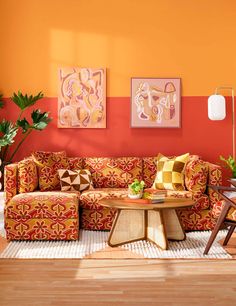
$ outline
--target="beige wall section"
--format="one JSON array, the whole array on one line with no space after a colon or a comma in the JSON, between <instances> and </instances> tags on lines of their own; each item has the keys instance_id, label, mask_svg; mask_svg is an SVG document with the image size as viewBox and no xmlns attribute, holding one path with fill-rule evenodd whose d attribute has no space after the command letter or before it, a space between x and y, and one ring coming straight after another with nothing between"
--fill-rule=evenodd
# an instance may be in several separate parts
<instances>
[{"instance_id":1,"label":"beige wall section","mask_svg":"<svg viewBox=\"0 0 236 306\"><path fill-rule=\"evenodd\" d=\"M130 80L131 76L150 77L181 77L183 86L182 95L209 95L217 85L230 85L236 87L236 0L200 0L196 1L182 0L51 0L0 0L0 9L1 13L0 24L1 33L0 62L0 89L7 97L20 88L22 91L33 92L43 90L47 96L57 96L57 84L58 66L107 67L108 76L107 81L107 96L130 96Z\"/></svg>"}]
</instances>

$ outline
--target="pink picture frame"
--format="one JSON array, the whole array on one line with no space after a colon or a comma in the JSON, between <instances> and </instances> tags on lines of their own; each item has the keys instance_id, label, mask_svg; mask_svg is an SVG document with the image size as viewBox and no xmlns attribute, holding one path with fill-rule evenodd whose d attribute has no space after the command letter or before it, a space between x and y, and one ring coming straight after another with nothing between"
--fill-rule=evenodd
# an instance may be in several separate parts
<instances>
[{"instance_id":1,"label":"pink picture frame","mask_svg":"<svg viewBox=\"0 0 236 306\"><path fill-rule=\"evenodd\" d=\"M135 78L131 78L131 128L181 128L181 78Z\"/></svg>"},{"instance_id":2,"label":"pink picture frame","mask_svg":"<svg viewBox=\"0 0 236 306\"><path fill-rule=\"evenodd\" d=\"M69 67L59 68L59 83L58 106L58 128L106 128L106 68L89 68Z\"/></svg>"}]
</instances>

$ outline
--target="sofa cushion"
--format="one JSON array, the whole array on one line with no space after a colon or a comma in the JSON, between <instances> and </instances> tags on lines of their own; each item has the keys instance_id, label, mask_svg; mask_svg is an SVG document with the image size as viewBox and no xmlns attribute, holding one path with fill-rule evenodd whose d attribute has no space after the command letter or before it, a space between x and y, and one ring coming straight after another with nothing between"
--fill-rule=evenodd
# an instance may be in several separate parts
<instances>
[{"instance_id":1,"label":"sofa cushion","mask_svg":"<svg viewBox=\"0 0 236 306\"><path fill-rule=\"evenodd\" d=\"M92 175L92 180L95 188L128 188L128 185L132 183L135 178L142 179L142 159L137 157L120 157L116 158L84 158L84 167L90 171Z\"/></svg>"},{"instance_id":2,"label":"sofa cushion","mask_svg":"<svg viewBox=\"0 0 236 306\"><path fill-rule=\"evenodd\" d=\"M69 157L67 158L68 162L70 171L71 170L78 170L83 169L83 158L81 157Z\"/></svg>"},{"instance_id":3,"label":"sofa cushion","mask_svg":"<svg viewBox=\"0 0 236 306\"><path fill-rule=\"evenodd\" d=\"M36 218L40 219L47 218L54 220L63 220L71 218L76 218L78 215L78 195L75 193L58 192L57 191L53 192L37 192L17 194L6 204L5 209L5 219L24 219L26 220Z\"/></svg>"},{"instance_id":4,"label":"sofa cushion","mask_svg":"<svg viewBox=\"0 0 236 306\"><path fill-rule=\"evenodd\" d=\"M59 169L58 171L60 179L61 189L63 191L81 191L89 189L93 189L92 184L92 180L90 171L88 169L76 170L72 171L72 170L63 169Z\"/></svg>"},{"instance_id":5,"label":"sofa cushion","mask_svg":"<svg viewBox=\"0 0 236 306\"><path fill-rule=\"evenodd\" d=\"M67 160L65 152L51 152L37 151L32 154L32 156L38 168L39 178L39 187L41 191L61 190L60 189L60 183L59 176L57 170L61 169L65 169L69 168L68 160Z\"/></svg>"},{"instance_id":6,"label":"sofa cushion","mask_svg":"<svg viewBox=\"0 0 236 306\"><path fill-rule=\"evenodd\" d=\"M214 203L212 210L212 214L214 218L218 218L220 216L223 206L225 202L224 200L217 201L219 202ZM232 207L231 207L228 212L226 219L233 221L236 221L236 209ZM231 200L233 200L236 204L236 198L231 198Z\"/></svg>"},{"instance_id":7,"label":"sofa cushion","mask_svg":"<svg viewBox=\"0 0 236 306\"><path fill-rule=\"evenodd\" d=\"M97 188L93 190L91 190L83 191L81 195L80 196L80 207L84 209L89 209L93 210L96 209L100 209L103 207L98 203L100 199L118 198L122 198L127 197L129 191L125 188Z\"/></svg>"},{"instance_id":8,"label":"sofa cushion","mask_svg":"<svg viewBox=\"0 0 236 306\"><path fill-rule=\"evenodd\" d=\"M177 191L167 190L167 197L170 198L183 198L192 199L194 202L194 204L192 208L193 209L196 211L204 210L209 208L209 199L207 195L205 194L201 194L199 195L189 191Z\"/></svg>"},{"instance_id":9,"label":"sofa cushion","mask_svg":"<svg viewBox=\"0 0 236 306\"><path fill-rule=\"evenodd\" d=\"M179 156L171 158L166 157L161 154L158 155L157 162L157 173L153 184L153 188L159 189L174 190L183 190L185 189L184 182L184 172L186 163L189 157L189 153L186 153L186 154Z\"/></svg>"},{"instance_id":10,"label":"sofa cushion","mask_svg":"<svg viewBox=\"0 0 236 306\"><path fill-rule=\"evenodd\" d=\"M156 177L157 167L156 168L157 157L143 157L143 174L142 172L144 183L145 181L145 188L151 188L153 184L155 177Z\"/></svg>"},{"instance_id":11,"label":"sofa cushion","mask_svg":"<svg viewBox=\"0 0 236 306\"><path fill-rule=\"evenodd\" d=\"M32 158L28 158L23 160L18 163L18 189L19 193L32 192L37 189L38 185L38 177L36 164Z\"/></svg>"},{"instance_id":12,"label":"sofa cushion","mask_svg":"<svg viewBox=\"0 0 236 306\"><path fill-rule=\"evenodd\" d=\"M208 175L208 165L203 160L199 159L192 159L186 164L185 175L185 185L187 189L188 190L194 193L202 194L205 192L207 183Z\"/></svg>"}]
</instances>

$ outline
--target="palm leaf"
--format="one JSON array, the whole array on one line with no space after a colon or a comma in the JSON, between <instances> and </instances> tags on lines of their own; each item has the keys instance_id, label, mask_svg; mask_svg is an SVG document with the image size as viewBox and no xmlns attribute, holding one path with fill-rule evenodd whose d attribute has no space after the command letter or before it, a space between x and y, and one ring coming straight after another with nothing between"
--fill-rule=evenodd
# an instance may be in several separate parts
<instances>
[{"instance_id":1,"label":"palm leaf","mask_svg":"<svg viewBox=\"0 0 236 306\"><path fill-rule=\"evenodd\" d=\"M15 92L11 98L12 100L22 111L31 106L35 104L38 100L43 98L43 94L44 93L40 92L35 96L31 95L29 97L26 93L26 95L23 95L19 90L17 95Z\"/></svg>"},{"instance_id":2,"label":"palm leaf","mask_svg":"<svg viewBox=\"0 0 236 306\"><path fill-rule=\"evenodd\" d=\"M52 121L52 118L49 118L49 114L48 112L44 112L42 113L39 109L32 111L31 117L33 121L33 123L32 128L36 130L42 130L46 128L50 121Z\"/></svg>"},{"instance_id":3,"label":"palm leaf","mask_svg":"<svg viewBox=\"0 0 236 306\"><path fill-rule=\"evenodd\" d=\"M4 147L13 143L18 130L17 126L16 126L11 122L4 119L0 122L0 132L2 136L0 138L0 147Z\"/></svg>"}]
</instances>

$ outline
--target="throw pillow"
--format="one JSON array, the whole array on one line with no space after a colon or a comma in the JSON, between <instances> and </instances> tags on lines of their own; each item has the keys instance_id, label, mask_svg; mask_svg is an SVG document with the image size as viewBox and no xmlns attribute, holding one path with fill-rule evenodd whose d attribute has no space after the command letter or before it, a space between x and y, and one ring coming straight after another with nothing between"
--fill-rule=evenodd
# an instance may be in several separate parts
<instances>
[{"instance_id":1,"label":"throw pillow","mask_svg":"<svg viewBox=\"0 0 236 306\"><path fill-rule=\"evenodd\" d=\"M164 156L161 154L158 155L157 160L157 172L156 177L153 184L153 188L157 189L176 190L185 190L184 183L184 174L185 166L187 162L189 157L189 153L186 153L186 154L179 156L171 158Z\"/></svg>"},{"instance_id":2,"label":"throw pillow","mask_svg":"<svg viewBox=\"0 0 236 306\"><path fill-rule=\"evenodd\" d=\"M60 183L59 176L57 170L63 168L68 168L68 161L66 157L66 153L64 151L60 152L51 152L37 151L32 154L32 156L38 168L39 178L39 187L41 191L45 191L60 190Z\"/></svg>"},{"instance_id":3,"label":"throw pillow","mask_svg":"<svg viewBox=\"0 0 236 306\"><path fill-rule=\"evenodd\" d=\"M92 179L90 171L86 169L71 171L73 170L68 170L60 169L58 171L60 179L61 189L63 191L81 191L91 189L93 189L92 184Z\"/></svg>"},{"instance_id":4,"label":"throw pillow","mask_svg":"<svg viewBox=\"0 0 236 306\"><path fill-rule=\"evenodd\" d=\"M37 189L38 185L38 179L37 168L35 163L32 158L26 158L18 163L18 187L19 193L33 192L33 191Z\"/></svg>"}]
</instances>

